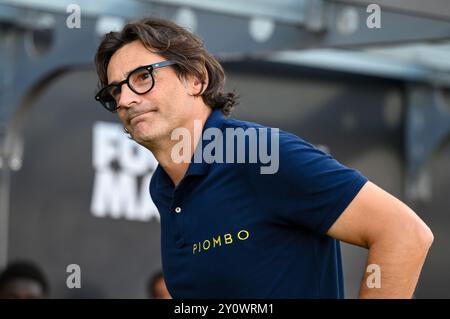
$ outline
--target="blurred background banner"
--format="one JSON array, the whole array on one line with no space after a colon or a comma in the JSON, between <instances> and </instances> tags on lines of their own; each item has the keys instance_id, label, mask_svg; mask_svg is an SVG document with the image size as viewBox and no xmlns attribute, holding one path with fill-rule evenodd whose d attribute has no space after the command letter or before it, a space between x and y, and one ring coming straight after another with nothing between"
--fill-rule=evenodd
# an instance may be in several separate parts
<instances>
[{"instance_id":1,"label":"blurred background banner","mask_svg":"<svg viewBox=\"0 0 450 319\"><path fill-rule=\"evenodd\" d=\"M435 237L416 292L416 298L450 298L450 136L450 2L446 0L335 1L325 0L210 0L101 0L97 1L35 0L0 0L0 270L14 260L30 260L39 265L48 278L51 298L145 298L148 280L161 269L159 215L149 195L148 184L157 164L153 156L126 136L116 116L105 111L94 99L97 87L93 58L102 36L109 31L119 30L128 21L151 15L171 19L201 36L207 48L223 63L228 78L227 89L236 91L242 99L233 116L293 132L328 152L342 163L357 169L376 183L411 206L432 229ZM343 243L343 257L346 297L356 299L365 264L366 250ZM81 271L81 288L68 286L69 265L76 264Z\"/></svg>"}]
</instances>

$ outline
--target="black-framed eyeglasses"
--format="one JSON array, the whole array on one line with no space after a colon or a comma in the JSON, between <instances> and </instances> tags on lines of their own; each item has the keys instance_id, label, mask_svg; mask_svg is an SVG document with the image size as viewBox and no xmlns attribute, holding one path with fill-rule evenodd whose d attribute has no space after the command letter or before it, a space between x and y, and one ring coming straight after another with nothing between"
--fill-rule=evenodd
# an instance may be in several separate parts
<instances>
[{"instance_id":1,"label":"black-framed eyeglasses","mask_svg":"<svg viewBox=\"0 0 450 319\"><path fill-rule=\"evenodd\" d=\"M118 102L120 98L122 85L126 83L129 88L135 93L140 95L148 93L154 86L153 70L159 68L175 64L176 62L169 60L139 67L131 71L128 75L126 79L118 83L111 84L103 88L96 94L95 99L101 103L106 109L112 112L116 112L119 107Z\"/></svg>"}]
</instances>

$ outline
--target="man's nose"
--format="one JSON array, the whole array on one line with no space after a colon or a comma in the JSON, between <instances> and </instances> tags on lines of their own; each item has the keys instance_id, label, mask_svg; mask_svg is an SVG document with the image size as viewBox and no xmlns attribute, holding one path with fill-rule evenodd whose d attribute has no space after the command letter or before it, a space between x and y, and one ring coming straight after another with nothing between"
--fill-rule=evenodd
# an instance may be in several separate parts
<instances>
[{"instance_id":1,"label":"man's nose","mask_svg":"<svg viewBox=\"0 0 450 319\"><path fill-rule=\"evenodd\" d=\"M120 96L118 103L119 107L130 107L134 104L136 104L140 102L140 96L131 90L128 85L126 83L122 84Z\"/></svg>"}]
</instances>

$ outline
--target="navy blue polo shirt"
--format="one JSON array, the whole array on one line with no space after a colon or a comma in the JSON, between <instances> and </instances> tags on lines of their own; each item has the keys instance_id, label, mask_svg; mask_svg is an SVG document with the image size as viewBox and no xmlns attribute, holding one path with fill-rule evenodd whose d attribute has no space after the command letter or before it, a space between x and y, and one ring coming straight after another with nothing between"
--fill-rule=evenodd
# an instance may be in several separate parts
<instances>
[{"instance_id":1,"label":"navy blue polo shirt","mask_svg":"<svg viewBox=\"0 0 450 319\"><path fill-rule=\"evenodd\" d=\"M167 287L173 298L344 298L340 245L338 241L325 234L367 181L362 174L341 164L330 156L295 135L280 130L278 134L279 140L279 163L277 172L272 174L261 174L262 163L211 162L203 161L191 162L184 177L176 187L160 165L156 170L150 182L150 194L160 213L162 265ZM225 129L268 129L258 124L227 118L218 109L211 113L202 130L216 128L225 133ZM197 147L196 152L205 148L208 143L206 138L202 146ZM248 155L248 143L244 146Z\"/></svg>"}]
</instances>

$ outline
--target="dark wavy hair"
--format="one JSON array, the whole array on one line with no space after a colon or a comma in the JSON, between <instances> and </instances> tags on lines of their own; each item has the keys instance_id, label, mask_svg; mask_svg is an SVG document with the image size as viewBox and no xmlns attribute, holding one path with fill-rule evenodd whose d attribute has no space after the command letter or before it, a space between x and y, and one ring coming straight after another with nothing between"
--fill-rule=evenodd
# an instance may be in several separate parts
<instances>
[{"instance_id":1,"label":"dark wavy hair","mask_svg":"<svg viewBox=\"0 0 450 319\"><path fill-rule=\"evenodd\" d=\"M100 44L95 57L95 64L101 88L108 84L107 73L107 68L112 55L123 46L131 42L138 40L149 50L177 63L174 67L179 78L184 78L188 75L193 75L202 82L203 86L197 96L201 95L205 104L214 109L221 109L224 115L229 116L237 102L237 97L233 92L224 93L225 79L225 74L221 64L205 48L201 39L184 28L170 21L153 17L147 17L140 20L126 24L120 32L110 32L106 34ZM209 80L205 89L207 75Z\"/></svg>"}]
</instances>

